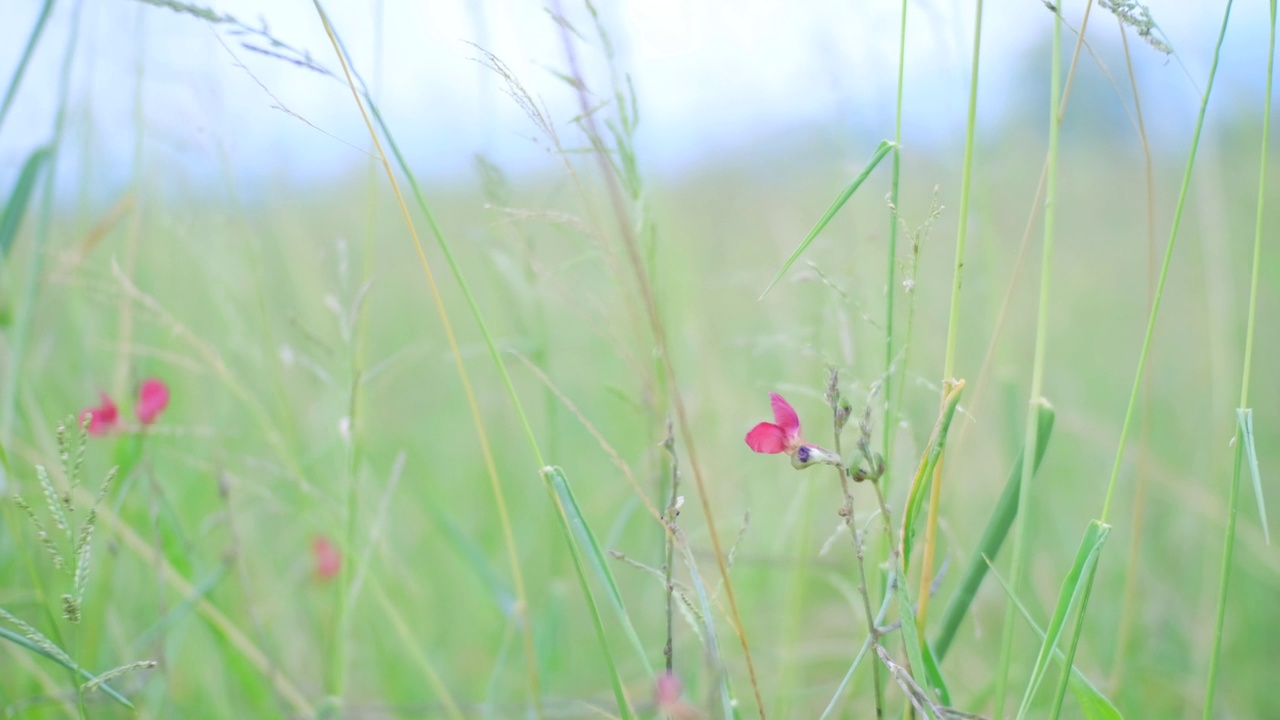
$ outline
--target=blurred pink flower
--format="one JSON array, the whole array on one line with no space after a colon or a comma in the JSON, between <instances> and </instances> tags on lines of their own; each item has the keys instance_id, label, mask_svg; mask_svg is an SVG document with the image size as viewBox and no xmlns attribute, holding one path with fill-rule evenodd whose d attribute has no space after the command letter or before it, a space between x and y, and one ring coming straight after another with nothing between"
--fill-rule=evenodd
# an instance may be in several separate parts
<instances>
[{"instance_id":1,"label":"blurred pink flower","mask_svg":"<svg viewBox=\"0 0 1280 720\"><path fill-rule=\"evenodd\" d=\"M114 401L103 391L100 395L101 402L99 406L83 410L79 417L82 423L86 415L91 415L88 430L89 434L97 436L105 435L115 429L119 419L118 408Z\"/></svg>"},{"instance_id":2,"label":"blurred pink flower","mask_svg":"<svg viewBox=\"0 0 1280 720\"><path fill-rule=\"evenodd\" d=\"M152 424L160 413L165 409L169 401L169 389L163 381L155 378L148 378L142 382L139 392L139 399L135 409L135 413L142 424L147 425Z\"/></svg>"},{"instance_id":3,"label":"blurred pink flower","mask_svg":"<svg viewBox=\"0 0 1280 720\"><path fill-rule=\"evenodd\" d=\"M682 720L690 720L701 717L701 713L694 707L684 701L682 684L678 677L671 671L666 671L657 679L655 689L655 702L660 716Z\"/></svg>"},{"instance_id":4,"label":"blurred pink flower","mask_svg":"<svg viewBox=\"0 0 1280 720\"><path fill-rule=\"evenodd\" d=\"M322 580L329 580L337 576L341 569L342 557L339 549L324 536L318 536L313 539L312 546L316 575Z\"/></svg>"},{"instance_id":5,"label":"blurred pink flower","mask_svg":"<svg viewBox=\"0 0 1280 720\"><path fill-rule=\"evenodd\" d=\"M817 463L840 464L839 456L816 445L805 443L802 434L798 415L792 406L779 394L770 392L770 396L774 422L761 422L751 429L745 437L746 444L756 453L773 454L785 453L790 456L794 468L803 469Z\"/></svg>"}]
</instances>

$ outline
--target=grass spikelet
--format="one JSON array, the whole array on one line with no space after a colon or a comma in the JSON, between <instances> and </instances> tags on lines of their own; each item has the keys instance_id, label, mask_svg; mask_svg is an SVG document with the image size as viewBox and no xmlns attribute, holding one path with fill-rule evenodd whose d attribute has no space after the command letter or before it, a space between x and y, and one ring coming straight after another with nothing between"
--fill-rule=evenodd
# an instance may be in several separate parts
<instances>
[{"instance_id":1,"label":"grass spikelet","mask_svg":"<svg viewBox=\"0 0 1280 720\"><path fill-rule=\"evenodd\" d=\"M87 693L96 690L107 682L130 672L145 669L150 669L156 667L158 663L154 660L146 660L144 661L138 661L114 668L85 683L80 687L81 691Z\"/></svg>"},{"instance_id":2,"label":"grass spikelet","mask_svg":"<svg viewBox=\"0 0 1280 720\"><path fill-rule=\"evenodd\" d=\"M67 517L64 502L59 496L51 481L46 468L37 464L36 469L38 479L51 517L56 528L64 532L68 541L73 539L72 530Z\"/></svg>"},{"instance_id":3,"label":"grass spikelet","mask_svg":"<svg viewBox=\"0 0 1280 720\"><path fill-rule=\"evenodd\" d=\"M33 525L41 544L51 556L54 567L60 570L65 570L67 566L64 558L56 543L50 538L42 523L31 507L20 495L14 494L12 497L13 501L26 516Z\"/></svg>"},{"instance_id":4,"label":"grass spikelet","mask_svg":"<svg viewBox=\"0 0 1280 720\"><path fill-rule=\"evenodd\" d=\"M1163 33L1153 19L1149 8L1135 0L1100 0L1100 6L1112 13L1124 24L1132 28L1146 43L1159 52L1166 55L1172 54L1172 48L1167 42Z\"/></svg>"},{"instance_id":5,"label":"grass spikelet","mask_svg":"<svg viewBox=\"0 0 1280 720\"><path fill-rule=\"evenodd\" d=\"M77 667L77 664L73 661L68 653L53 642L41 632L29 624L0 607L0 620L4 620L16 628L25 638L33 643L52 658L69 667Z\"/></svg>"}]
</instances>

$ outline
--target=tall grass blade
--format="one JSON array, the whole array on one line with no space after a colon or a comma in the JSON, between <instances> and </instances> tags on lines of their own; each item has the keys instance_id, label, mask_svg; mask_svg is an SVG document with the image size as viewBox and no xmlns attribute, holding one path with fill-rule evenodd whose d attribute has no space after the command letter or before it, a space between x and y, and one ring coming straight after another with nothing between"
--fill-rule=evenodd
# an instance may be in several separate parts
<instances>
[{"instance_id":1,"label":"tall grass blade","mask_svg":"<svg viewBox=\"0 0 1280 720\"><path fill-rule=\"evenodd\" d=\"M676 541L679 545L700 607L706 641L706 648L716 679L716 685L720 701L722 715L725 720L736 720L738 715L729 684L728 672L723 663L714 624L714 614L713 607L691 551L682 534L677 531Z\"/></svg>"},{"instance_id":2,"label":"tall grass blade","mask_svg":"<svg viewBox=\"0 0 1280 720\"><path fill-rule=\"evenodd\" d=\"M607 591L607 597L642 663L647 675L654 676L652 666L623 602L622 596L598 542L581 512L569 483L560 467L544 468L544 476L548 478L565 511L569 523L580 547L586 552L586 556L599 581Z\"/></svg>"},{"instance_id":3,"label":"tall grass blade","mask_svg":"<svg viewBox=\"0 0 1280 720\"><path fill-rule=\"evenodd\" d=\"M1095 520L1090 522L1082 539L1075 561L1063 580L1055 609L1046 628L1046 634L1039 651L1018 710L1017 718L1024 718L1048 668L1050 656L1056 648L1071 609L1075 606L1082 593L1084 580L1094 567L1110 530L1109 526Z\"/></svg>"},{"instance_id":4,"label":"tall grass blade","mask_svg":"<svg viewBox=\"0 0 1280 720\"><path fill-rule=\"evenodd\" d=\"M916 524L924 502L926 491L943 451L951 423L965 385L964 379L950 381L951 386L944 399L943 406L935 426L929 443L922 457L909 492L901 528L902 561L904 575L909 567Z\"/></svg>"},{"instance_id":5,"label":"tall grass blade","mask_svg":"<svg viewBox=\"0 0 1280 720\"><path fill-rule=\"evenodd\" d=\"M10 108L35 48L41 37L48 21L54 2L50 0L45 0L42 6L34 26L28 35L27 42L17 65L11 77L3 99L0 103L0 125L1 127Z\"/></svg>"},{"instance_id":6,"label":"tall grass blade","mask_svg":"<svg viewBox=\"0 0 1280 720\"><path fill-rule=\"evenodd\" d=\"M40 174L51 157L51 147L42 146L31 153L23 165L16 183L0 216L0 261L7 257L20 229ZM34 278L28 279L34 283Z\"/></svg>"},{"instance_id":7,"label":"tall grass blade","mask_svg":"<svg viewBox=\"0 0 1280 720\"><path fill-rule=\"evenodd\" d=\"M563 495L572 496L562 469L549 465L541 470L544 479L554 491L557 509L565 525L572 527L574 531L565 534L576 574L591 615L591 619L600 643L621 717L625 720L634 716L622 685L622 681L608 641L599 609L583 566L583 544L592 549L598 554L599 550L574 501L572 509L562 499ZM585 544L580 540L575 541L579 535L584 535L590 540ZM620 607L619 611L625 620L625 609ZM603 568L600 572L608 573L607 568ZM616 593L616 584L612 588ZM629 635L634 635L633 629ZM630 623L626 621L628 629Z\"/></svg>"},{"instance_id":8,"label":"tall grass blade","mask_svg":"<svg viewBox=\"0 0 1280 720\"><path fill-rule=\"evenodd\" d=\"M920 636L918 632L915 613L909 589L905 576L901 570L896 570L896 577L899 614L904 647L913 675L928 675L924 671L926 666L921 647ZM931 716L927 706L924 711Z\"/></svg>"},{"instance_id":9,"label":"tall grass blade","mask_svg":"<svg viewBox=\"0 0 1280 720\"><path fill-rule=\"evenodd\" d=\"M862 170L835 200L826 212L790 256L774 278L760 295L760 300L771 290L853 195L885 156L897 145L893 142L885 140L880 143L871 158Z\"/></svg>"},{"instance_id":10,"label":"tall grass blade","mask_svg":"<svg viewBox=\"0 0 1280 720\"><path fill-rule=\"evenodd\" d=\"M996 559L1017 514L1024 454L1021 450L1016 456L1004 489L993 510L978 546L955 591L944 610L941 623L933 643L939 663L943 660L988 571L988 564L984 558ZM1033 476L1038 470L1048 444L1055 421L1055 413L1051 405L1042 399L1038 412L1038 426Z\"/></svg>"},{"instance_id":11,"label":"tall grass blade","mask_svg":"<svg viewBox=\"0 0 1280 720\"><path fill-rule=\"evenodd\" d=\"M1086 676L1077 669L1072 666L1069 687L1081 707L1085 720L1123 720L1123 715L1099 689L1090 682ZM1019 612L1035 634L1043 640L1047 635L1036 623L1028 609L1019 600L1008 583L992 568L992 574L1005 592L1013 605ZM1065 654L1055 647L1052 654L1053 658L1060 663L1064 662Z\"/></svg>"},{"instance_id":12,"label":"tall grass blade","mask_svg":"<svg viewBox=\"0 0 1280 720\"><path fill-rule=\"evenodd\" d=\"M99 676L93 674L78 665L65 656L60 654L51 652L45 648L22 635L4 628L0 628L0 639L4 639L52 661L88 681L99 680ZM97 688L118 702L131 710L135 707L130 701L109 685L104 682Z\"/></svg>"},{"instance_id":13,"label":"tall grass blade","mask_svg":"<svg viewBox=\"0 0 1280 720\"><path fill-rule=\"evenodd\" d=\"M1244 445L1243 449L1247 457L1265 541L1270 546L1268 523L1254 438L1253 425L1253 414L1251 408L1237 409L1237 417Z\"/></svg>"}]
</instances>

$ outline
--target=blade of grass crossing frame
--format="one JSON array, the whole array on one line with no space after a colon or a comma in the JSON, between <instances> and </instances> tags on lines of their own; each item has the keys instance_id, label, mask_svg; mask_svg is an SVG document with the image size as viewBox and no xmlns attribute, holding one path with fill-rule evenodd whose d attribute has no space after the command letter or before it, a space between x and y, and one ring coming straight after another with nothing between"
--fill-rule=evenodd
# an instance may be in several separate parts
<instances>
[{"instance_id":1,"label":"blade of grass crossing frame","mask_svg":"<svg viewBox=\"0 0 1280 720\"><path fill-rule=\"evenodd\" d=\"M569 524L580 545L587 553L587 558L598 579L605 587L609 601L617 615L627 636L637 653L647 674L653 678L653 669L639 637L626 610L621 594L596 538L581 512L568 481L561 468L552 467L544 470L544 474L549 476L549 481L565 510Z\"/></svg>"},{"instance_id":2,"label":"blade of grass crossing frame","mask_svg":"<svg viewBox=\"0 0 1280 720\"><path fill-rule=\"evenodd\" d=\"M937 691L939 700L943 706L952 706L949 689L941 672L939 662L931 645L922 636L921 641L922 656L924 661L924 672L929 685Z\"/></svg>"},{"instance_id":3,"label":"blade of grass crossing frame","mask_svg":"<svg viewBox=\"0 0 1280 720\"><path fill-rule=\"evenodd\" d=\"M74 663L67 664L66 659L44 649L34 642L19 634L4 628L0 628L0 639L6 640L44 657L56 663L89 682L96 681L98 677ZM108 684L98 684L97 689L105 693L118 702L131 710L135 708L131 702Z\"/></svg>"},{"instance_id":4,"label":"blade of grass crossing frame","mask_svg":"<svg viewBox=\"0 0 1280 720\"><path fill-rule=\"evenodd\" d=\"M922 457L909 492L901 528L902 561L904 574L909 567L916 522L923 507L927 489L945 445L947 435L965 385L964 379L953 381L953 386L946 396L942 410L936 424L929 444Z\"/></svg>"},{"instance_id":5,"label":"blade of grass crossing frame","mask_svg":"<svg viewBox=\"0 0 1280 720\"><path fill-rule=\"evenodd\" d=\"M1254 438L1252 408L1242 408L1237 410L1237 415L1252 480L1265 541L1270 546L1269 530Z\"/></svg>"},{"instance_id":6,"label":"blade of grass crossing frame","mask_svg":"<svg viewBox=\"0 0 1280 720\"><path fill-rule=\"evenodd\" d=\"M691 581L700 607L706 640L706 647L716 679L717 690L720 698L722 716L727 720L737 720L738 716L736 705L733 700L727 671L721 659L717 636L715 631L713 606L710 600L693 556L681 533L677 532L677 541L689 572Z\"/></svg>"},{"instance_id":7,"label":"blade of grass crossing frame","mask_svg":"<svg viewBox=\"0 0 1280 720\"><path fill-rule=\"evenodd\" d=\"M1109 533L1111 527L1093 519L1087 527L1078 550L1074 563L1063 580L1057 602L1025 691L1019 706L1017 718L1024 718L1048 668L1049 660L1064 629L1068 616L1082 594L1084 579L1089 577Z\"/></svg>"},{"instance_id":8,"label":"blade of grass crossing frame","mask_svg":"<svg viewBox=\"0 0 1280 720\"><path fill-rule=\"evenodd\" d=\"M1123 720L1123 716L1110 700L1077 669L1072 666L1069 686L1082 710L1085 720ZM1044 639L1047 635L1035 622L1030 612L1019 600L1003 577L992 567L991 572L1010 600L1036 635ZM1065 662L1065 654L1055 647L1052 654L1054 659L1060 663Z\"/></svg>"},{"instance_id":9,"label":"blade of grass crossing frame","mask_svg":"<svg viewBox=\"0 0 1280 720\"><path fill-rule=\"evenodd\" d=\"M576 538L574 533L566 533L565 537L578 581L590 612L593 625L600 643L621 717L625 720L635 717L630 706L607 638L597 602L592 591L583 565L581 541ZM560 467L549 466L542 469L541 473L552 490L557 509L566 525L585 528L585 522L580 513L576 513L576 519L569 517L570 509L561 498L557 480L560 487L567 488L567 482Z\"/></svg>"},{"instance_id":10,"label":"blade of grass crossing frame","mask_svg":"<svg viewBox=\"0 0 1280 720\"><path fill-rule=\"evenodd\" d=\"M51 156L50 146L42 146L31 153L24 164L13 189L0 216L0 261L7 257L20 228L40 173Z\"/></svg>"},{"instance_id":11,"label":"blade of grass crossing frame","mask_svg":"<svg viewBox=\"0 0 1280 720\"><path fill-rule=\"evenodd\" d=\"M785 262L777 274L761 294L759 300L763 298L777 283L864 182L893 147L897 146L893 142L885 140L880 142L871 158L862 170L835 200L826 212Z\"/></svg>"},{"instance_id":12,"label":"blade of grass crossing frame","mask_svg":"<svg viewBox=\"0 0 1280 720\"><path fill-rule=\"evenodd\" d=\"M916 619L910 592L905 576L899 569L896 578L900 623L904 645L913 676L924 676L928 683L928 673L923 670L927 667L921 649L920 637L917 630ZM925 712L931 716L926 705Z\"/></svg>"},{"instance_id":13,"label":"blade of grass crossing frame","mask_svg":"<svg viewBox=\"0 0 1280 720\"><path fill-rule=\"evenodd\" d=\"M1020 450L1017 454L1004 489L990 518L974 555L944 611L940 627L933 643L939 663L943 660L986 575L988 567L985 557L995 559L1007 536L1017 512L1024 453ZM1043 458L1054 426L1055 414L1053 407L1042 399L1038 412L1038 427L1033 478Z\"/></svg>"}]
</instances>

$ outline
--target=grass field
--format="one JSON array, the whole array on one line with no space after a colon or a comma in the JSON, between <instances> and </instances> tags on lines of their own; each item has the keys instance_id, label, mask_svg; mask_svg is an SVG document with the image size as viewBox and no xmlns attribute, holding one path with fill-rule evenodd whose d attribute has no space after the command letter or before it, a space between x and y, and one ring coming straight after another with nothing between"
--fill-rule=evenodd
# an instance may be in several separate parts
<instances>
[{"instance_id":1,"label":"grass field","mask_svg":"<svg viewBox=\"0 0 1280 720\"><path fill-rule=\"evenodd\" d=\"M527 129L551 148L545 173L507 181L500 158L486 158L464 182L413 184L388 143L410 128L380 126L367 168L320 189L273 188L249 201L234 187L184 196L166 170L147 170L106 208L49 199L48 164L0 172L10 226L1 221L0 427L5 475L0 560L0 705L13 717L850 717L1084 717L1280 717L1280 701L1268 685L1280 653L1280 556L1265 536L1254 488L1265 495L1278 462L1280 265L1273 238L1276 165L1265 152L1266 106L1215 112L1208 66L1187 68L1209 100L1204 133L1150 151L1131 127L1103 135L1082 130L1069 95L1060 134L1043 110L1033 124L920 154L908 136L873 159L880 137L846 137L825 127L681 174L652 177L634 143L637 108L623 86L592 89L605 102L579 118L544 116L535 102ZM770 391L793 404L808 442L839 451L844 464L794 469L786 457L753 453L742 438L770 415ZM103 392L120 405L114 430L88 436L79 461L75 417ZM1002 526L1009 534L970 605L956 604L963 576L994 549L981 538ZM1036 93L1062 97L1077 36L1061 27L1060 49ZM761 294L840 193L865 169L870 174L762 299ZM151 423L134 416L144 379L165 382L170 402ZM570 46L599 46L599 31L576 8ZM1121 65L1105 96L1132 112L1134 97ZM345 86L346 76L332 46L307 49ZM833 388L849 405L841 440L833 439ZM1116 34L1115 17L1095 6L1090 33ZM1010 600L1010 592L1055 642L1046 646ZM54 149L64 156L83 151L57 128ZM210 26L234 40L235 20L215 15ZM1157 53L1128 28L1130 52ZM1022 495L997 509L1007 482ZM939 636L956 619L944 659Z\"/></svg>"}]
</instances>

